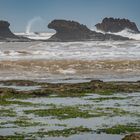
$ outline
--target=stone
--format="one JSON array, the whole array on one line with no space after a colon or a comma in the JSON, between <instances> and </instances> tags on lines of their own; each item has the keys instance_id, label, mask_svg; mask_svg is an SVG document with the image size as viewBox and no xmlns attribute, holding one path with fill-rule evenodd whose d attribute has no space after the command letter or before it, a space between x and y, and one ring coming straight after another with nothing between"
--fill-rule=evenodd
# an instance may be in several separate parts
<instances>
[{"instance_id":1,"label":"stone","mask_svg":"<svg viewBox=\"0 0 140 140\"><path fill-rule=\"evenodd\" d=\"M20 36L17 36L13 33L12 32L9 27L10 25L11 24L7 21L0 20L0 41L10 42L8 41L12 42L17 41L22 41L20 42L24 41L22 42L30 41L30 39Z\"/></svg>"},{"instance_id":2,"label":"stone","mask_svg":"<svg viewBox=\"0 0 140 140\"><path fill-rule=\"evenodd\" d=\"M133 133L129 135L127 135L121 140L140 140L140 133Z\"/></svg>"},{"instance_id":3,"label":"stone","mask_svg":"<svg viewBox=\"0 0 140 140\"><path fill-rule=\"evenodd\" d=\"M97 29L102 31L105 32L110 32L114 33L119 32L127 28L128 29L129 29L135 32L136 33L140 33L140 32L137 27L135 23L130 21L131 20L126 19L114 18L110 17L112 18L107 18L107 17L103 19L102 22L95 25Z\"/></svg>"},{"instance_id":4,"label":"stone","mask_svg":"<svg viewBox=\"0 0 140 140\"><path fill-rule=\"evenodd\" d=\"M56 30L56 34L54 34L50 39L49 37L48 41L58 41L62 42L73 41L96 41L113 40L129 40L129 38L116 35L109 34L105 34L94 32L96 31L91 31L88 27L75 21L59 20L53 20L52 22L48 24L48 28Z\"/></svg>"}]
</instances>

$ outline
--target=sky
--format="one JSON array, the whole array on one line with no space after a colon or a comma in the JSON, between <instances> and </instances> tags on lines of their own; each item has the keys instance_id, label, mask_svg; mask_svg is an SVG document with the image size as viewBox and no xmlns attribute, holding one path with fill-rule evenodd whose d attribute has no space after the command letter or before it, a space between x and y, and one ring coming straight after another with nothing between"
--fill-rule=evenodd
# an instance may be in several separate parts
<instances>
[{"instance_id":1,"label":"sky","mask_svg":"<svg viewBox=\"0 0 140 140\"><path fill-rule=\"evenodd\" d=\"M55 19L59 19L74 20L86 25L91 29L93 29L95 24L99 23L105 17L126 18L127 18L136 23L139 29L140 29L140 0L0 0L0 20L5 20L9 21L11 25L10 27L13 32L25 32L28 24L32 19L32 23L31 30L34 31L43 31L41 32L52 31L47 29L47 27L48 23Z\"/></svg>"}]
</instances>

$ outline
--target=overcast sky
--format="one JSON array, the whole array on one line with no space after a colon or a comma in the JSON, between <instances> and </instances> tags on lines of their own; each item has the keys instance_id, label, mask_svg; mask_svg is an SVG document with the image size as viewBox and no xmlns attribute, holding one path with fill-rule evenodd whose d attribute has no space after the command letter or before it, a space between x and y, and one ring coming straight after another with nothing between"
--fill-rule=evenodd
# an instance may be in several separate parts
<instances>
[{"instance_id":1,"label":"overcast sky","mask_svg":"<svg viewBox=\"0 0 140 140\"><path fill-rule=\"evenodd\" d=\"M140 0L0 0L0 20L8 20L11 24L10 28L15 32L22 32L26 30L26 27L28 23L31 19L36 19L32 26L32 31L48 31L47 26L50 21L54 19L63 19L74 20L87 25L90 28L94 28L94 25L99 22L105 17L127 18L135 22L138 26L140 29Z\"/></svg>"}]
</instances>

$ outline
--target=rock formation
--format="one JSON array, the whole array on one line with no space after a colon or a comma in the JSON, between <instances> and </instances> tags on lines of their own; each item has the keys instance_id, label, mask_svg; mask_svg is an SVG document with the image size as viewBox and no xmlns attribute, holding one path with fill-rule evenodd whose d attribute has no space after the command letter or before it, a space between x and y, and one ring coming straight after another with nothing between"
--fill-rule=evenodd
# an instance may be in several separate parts
<instances>
[{"instance_id":1,"label":"rock formation","mask_svg":"<svg viewBox=\"0 0 140 140\"><path fill-rule=\"evenodd\" d=\"M125 29L126 28L127 28L135 32L135 33L139 33L139 31L135 23L130 21L131 20L126 19L112 18L104 18L102 21L102 23L99 23L95 25L97 29L105 32L113 32L111 33L119 32Z\"/></svg>"},{"instance_id":2,"label":"rock formation","mask_svg":"<svg viewBox=\"0 0 140 140\"><path fill-rule=\"evenodd\" d=\"M98 33L94 31L92 31L89 29L84 25L74 21L58 20L53 20L50 24L49 22L48 28L56 30L56 34L55 34L47 41L90 41L88 40L92 41L96 41L113 40L129 40L129 38L119 36L115 35L107 34Z\"/></svg>"},{"instance_id":3,"label":"rock formation","mask_svg":"<svg viewBox=\"0 0 140 140\"><path fill-rule=\"evenodd\" d=\"M9 28L10 25L11 24L6 21L0 21L0 38L16 38L16 36L11 32Z\"/></svg>"},{"instance_id":4,"label":"rock formation","mask_svg":"<svg viewBox=\"0 0 140 140\"><path fill-rule=\"evenodd\" d=\"M23 37L17 36L11 32L10 28L9 30L10 23L6 21L2 21L1 19L0 24L0 41L29 41L30 39Z\"/></svg>"},{"instance_id":5,"label":"rock formation","mask_svg":"<svg viewBox=\"0 0 140 140\"><path fill-rule=\"evenodd\" d=\"M140 140L140 133L132 133L134 134L127 135L121 140Z\"/></svg>"}]
</instances>

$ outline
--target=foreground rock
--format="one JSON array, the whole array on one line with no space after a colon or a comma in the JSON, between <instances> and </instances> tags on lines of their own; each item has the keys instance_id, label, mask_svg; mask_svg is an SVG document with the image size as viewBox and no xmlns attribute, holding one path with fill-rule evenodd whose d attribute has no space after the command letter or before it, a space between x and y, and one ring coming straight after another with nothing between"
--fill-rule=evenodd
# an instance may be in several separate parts
<instances>
[{"instance_id":1,"label":"foreground rock","mask_svg":"<svg viewBox=\"0 0 140 140\"><path fill-rule=\"evenodd\" d=\"M10 23L6 21L0 21L0 41L22 41L20 42L25 41L30 41L30 39L24 37L18 36L17 36L11 32L10 28L9 30Z\"/></svg>"},{"instance_id":2,"label":"foreground rock","mask_svg":"<svg viewBox=\"0 0 140 140\"><path fill-rule=\"evenodd\" d=\"M59 20L55 20L51 22L48 26L48 28L56 30L56 34L51 37L48 41L63 41L61 42L66 41L96 41L113 40L129 40L129 38L115 35L107 34L98 33L94 31L92 31L86 27L86 26L74 21Z\"/></svg>"},{"instance_id":3,"label":"foreground rock","mask_svg":"<svg viewBox=\"0 0 140 140\"><path fill-rule=\"evenodd\" d=\"M135 23L130 21L131 20L126 19L112 18L104 18L102 21L102 23L99 23L95 25L97 29L105 32L113 32L111 33L119 32L127 28L128 29L129 29L135 32L135 33L139 33L140 32L137 27Z\"/></svg>"},{"instance_id":4,"label":"foreground rock","mask_svg":"<svg viewBox=\"0 0 140 140\"><path fill-rule=\"evenodd\" d=\"M140 133L133 133L133 134L125 136L122 140L140 140Z\"/></svg>"}]
</instances>

